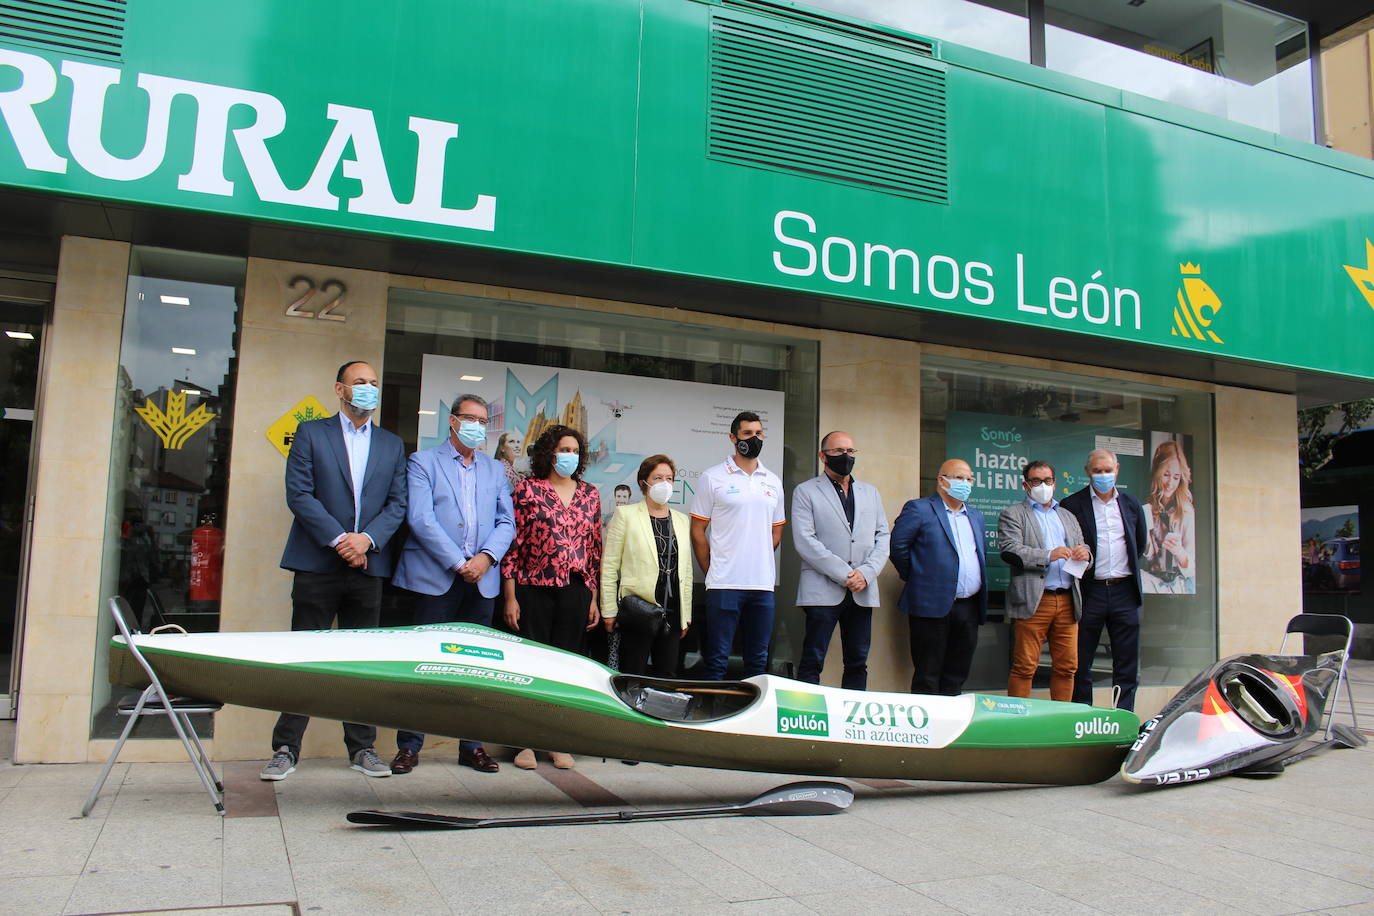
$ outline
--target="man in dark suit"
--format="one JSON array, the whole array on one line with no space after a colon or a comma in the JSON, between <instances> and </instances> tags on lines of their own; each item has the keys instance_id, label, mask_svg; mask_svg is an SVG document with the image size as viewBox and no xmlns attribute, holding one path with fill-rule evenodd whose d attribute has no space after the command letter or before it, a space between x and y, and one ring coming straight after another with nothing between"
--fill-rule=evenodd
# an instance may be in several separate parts
<instances>
[{"instance_id":1,"label":"man in dark suit","mask_svg":"<svg viewBox=\"0 0 1374 916\"><path fill-rule=\"evenodd\" d=\"M369 422L379 402L379 383L375 370L367 362L355 361L339 367L335 388L341 411L333 417L301 423L294 436L285 471L286 497L294 518L280 565L294 572L292 595L292 631L327 629L337 620L341 628L369 628L379 624L382 580L393 571L389 542L404 519L406 510L406 458L401 438ZM286 712L280 716L272 736L273 757L260 773L263 780L281 780L292 772L299 757L301 740L310 719ZM351 767L369 776L390 776L390 767L375 754L375 727L345 722L344 736Z\"/></svg>"},{"instance_id":2,"label":"man in dark suit","mask_svg":"<svg viewBox=\"0 0 1374 916\"><path fill-rule=\"evenodd\" d=\"M938 495L908 501L893 526L891 537L891 561L906 584L899 599L899 608L909 616L911 653L914 667L912 693L958 695L970 671L979 626L987 619L984 523L983 514L966 505L974 480L970 466L962 460L949 459L939 468Z\"/></svg>"},{"instance_id":3,"label":"man in dark suit","mask_svg":"<svg viewBox=\"0 0 1374 916\"><path fill-rule=\"evenodd\" d=\"M1083 604L1078 636L1078 667L1074 683L1073 702L1092 703L1092 661L1105 625L1109 636L1112 656L1112 684L1120 689L1117 708L1133 710L1138 683L1141 586L1138 559L1147 542L1144 515L1139 500L1116 488L1119 462L1111 451L1097 450L1090 453L1084 468L1091 481L1090 485L1064 498L1060 504L1077 518L1085 541L1093 552L1092 562L1081 581Z\"/></svg>"}]
</instances>

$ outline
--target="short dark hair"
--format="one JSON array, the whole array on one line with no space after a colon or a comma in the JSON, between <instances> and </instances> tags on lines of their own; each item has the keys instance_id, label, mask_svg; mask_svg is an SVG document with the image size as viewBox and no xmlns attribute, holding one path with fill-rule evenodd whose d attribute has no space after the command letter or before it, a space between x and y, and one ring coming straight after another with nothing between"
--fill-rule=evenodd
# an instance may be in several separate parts
<instances>
[{"instance_id":1,"label":"short dark hair","mask_svg":"<svg viewBox=\"0 0 1374 916\"><path fill-rule=\"evenodd\" d=\"M756 413L752 411L742 411L736 415L732 422L730 430L730 435L737 435L740 428L745 422L757 422L762 423L760 416Z\"/></svg>"},{"instance_id":2,"label":"short dark hair","mask_svg":"<svg viewBox=\"0 0 1374 916\"><path fill-rule=\"evenodd\" d=\"M485 410L489 411L490 409L488 402L480 396L472 393L464 393L456 396L451 406L450 411L450 416L457 416L460 411L460 406L464 403L469 402L477 404Z\"/></svg>"},{"instance_id":3,"label":"short dark hair","mask_svg":"<svg viewBox=\"0 0 1374 916\"><path fill-rule=\"evenodd\" d=\"M547 480L552 474L555 458L555 451L562 438L570 436L577 440L579 452L579 464L571 477L579 482L588 462L587 448L585 438L578 430L564 425L553 425L544 430L533 445L531 453L531 470L534 477Z\"/></svg>"},{"instance_id":4,"label":"short dark hair","mask_svg":"<svg viewBox=\"0 0 1374 916\"><path fill-rule=\"evenodd\" d=\"M358 364L363 364L372 365L366 360L351 360L342 364L338 369L336 376L336 382L341 384L344 380L346 370L353 365Z\"/></svg>"},{"instance_id":5,"label":"short dark hair","mask_svg":"<svg viewBox=\"0 0 1374 916\"><path fill-rule=\"evenodd\" d=\"M668 465L674 478L676 477L676 467L674 461L668 456L664 454L656 454L646 458L640 463L636 478L642 492L647 494L646 482L649 475L660 465Z\"/></svg>"},{"instance_id":6,"label":"short dark hair","mask_svg":"<svg viewBox=\"0 0 1374 916\"><path fill-rule=\"evenodd\" d=\"M1023 467L1023 481L1029 481L1031 475L1034 469L1041 468L1048 468L1050 472L1050 477L1056 477L1056 472L1054 466L1047 461L1041 460L1032 460Z\"/></svg>"},{"instance_id":7,"label":"short dark hair","mask_svg":"<svg viewBox=\"0 0 1374 916\"><path fill-rule=\"evenodd\" d=\"M627 493L631 493L631 489L629 485L622 483L616 485L613 489L613 493L618 493L623 490Z\"/></svg>"}]
</instances>

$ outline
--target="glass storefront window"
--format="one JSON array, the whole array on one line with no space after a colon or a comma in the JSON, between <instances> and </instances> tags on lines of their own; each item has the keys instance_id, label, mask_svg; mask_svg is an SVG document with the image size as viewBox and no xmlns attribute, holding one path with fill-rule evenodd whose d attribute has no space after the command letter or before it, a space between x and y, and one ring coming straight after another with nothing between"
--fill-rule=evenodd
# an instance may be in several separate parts
<instances>
[{"instance_id":1,"label":"glass storefront window","mask_svg":"<svg viewBox=\"0 0 1374 916\"><path fill-rule=\"evenodd\" d=\"M699 472L727 457L729 421L742 409L760 413L768 435L761 462L782 478L785 492L812 473L817 434L818 348L816 342L677 322L464 296L395 289L390 293L380 423L403 438L409 451L438 445L446 434L448 409L457 394L474 393L491 402L486 453L508 461L510 477L527 471L526 450L546 423L559 422L582 429L593 458L584 478L600 490L604 517L609 518L618 500L641 500L634 476L643 457L662 452L674 457L678 473L671 505L688 512ZM771 670L790 675L800 652L805 620L792 605L799 565L789 537L783 537ZM383 605L383 625L410 624L405 598L389 588ZM694 620L704 619L702 577L697 569ZM688 631L685 666L689 671L698 659L694 632ZM588 652L599 658L597 631Z\"/></svg>"},{"instance_id":2,"label":"glass storefront window","mask_svg":"<svg viewBox=\"0 0 1374 916\"><path fill-rule=\"evenodd\" d=\"M1142 613L1140 685L1180 685L1216 657L1214 444L1211 396L1204 393L1000 365L925 357L922 366L921 494L933 494L939 466L947 457L968 461L977 479L970 503L984 514L987 529L990 620L982 629L973 670L965 689L1000 690L1006 688L1011 630L1003 615L1009 571L996 546L996 521L1002 509L1024 498L1021 469L1030 460L1046 460L1055 467L1058 499L1087 486L1084 464L1089 451L1102 447L1115 452L1120 462L1119 487L1135 496L1145 508L1153 536L1161 540L1172 528L1180 531L1191 558L1187 570L1165 561L1143 564L1145 593ZM1110 686L1111 663L1105 637L1091 663L1096 687ZM1182 484L1169 499L1161 483L1174 468L1180 471ZM1041 668L1044 685L1048 685L1048 665ZM1170 463L1179 451L1184 459Z\"/></svg>"},{"instance_id":3,"label":"glass storefront window","mask_svg":"<svg viewBox=\"0 0 1374 916\"><path fill-rule=\"evenodd\" d=\"M1028 23L1025 0L886 0L806 0L806 5L932 38L957 44L1024 62L1030 60Z\"/></svg>"},{"instance_id":4,"label":"glass storefront window","mask_svg":"<svg viewBox=\"0 0 1374 916\"><path fill-rule=\"evenodd\" d=\"M1122 3L1103 4L1086 0L1055 0L1045 6L1047 67L1311 143L1315 127L1306 22L1233 0L1199 4Z\"/></svg>"},{"instance_id":5,"label":"glass storefront window","mask_svg":"<svg viewBox=\"0 0 1374 916\"><path fill-rule=\"evenodd\" d=\"M125 596L142 630L168 622L199 632L218 630L227 479L238 346L238 326L245 262L241 259L136 247L132 252L126 296L112 445L93 695L91 737L115 737L124 724L112 709L130 690L112 689L107 680L107 647L114 628L104 604L109 595ZM171 737L172 730L164 718L140 722L134 737Z\"/></svg>"}]
</instances>

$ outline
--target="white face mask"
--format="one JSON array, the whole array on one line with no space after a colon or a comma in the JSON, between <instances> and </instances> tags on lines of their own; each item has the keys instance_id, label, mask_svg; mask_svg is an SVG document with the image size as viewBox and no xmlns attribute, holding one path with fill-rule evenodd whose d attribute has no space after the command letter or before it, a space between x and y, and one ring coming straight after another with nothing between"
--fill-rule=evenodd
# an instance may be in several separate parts
<instances>
[{"instance_id":1,"label":"white face mask","mask_svg":"<svg viewBox=\"0 0 1374 916\"><path fill-rule=\"evenodd\" d=\"M673 484L668 481L660 481L653 484L648 490L648 498L658 504L666 504L672 495L673 489Z\"/></svg>"},{"instance_id":2,"label":"white face mask","mask_svg":"<svg viewBox=\"0 0 1374 916\"><path fill-rule=\"evenodd\" d=\"M1032 487L1030 491L1030 495L1033 501L1043 505L1050 503L1054 495L1054 485L1042 483Z\"/></svg>"}]
</instances>

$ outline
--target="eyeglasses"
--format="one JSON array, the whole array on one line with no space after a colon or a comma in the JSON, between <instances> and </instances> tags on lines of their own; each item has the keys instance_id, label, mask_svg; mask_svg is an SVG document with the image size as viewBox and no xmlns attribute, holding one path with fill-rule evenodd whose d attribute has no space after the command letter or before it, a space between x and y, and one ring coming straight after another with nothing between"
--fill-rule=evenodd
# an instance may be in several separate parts
<instances>
[{"instance_id":1,"label":"eyeglasses","mask_svg":"<svg viewBox=\"0 0 1374 916\"><path fill-rule=\"evenodd\" d=\"M474 422L482 426L486 426L488 423L488 418L470 414L457 414L456 416L460 421L467 422Z\"/></svg>"},{"instance_id":2,"label":"eyeglasses","mask_svg":"<svg viewBox=\"0 0 1374 916\"><path fill-rule=\"evenodd\" d=\"M822 450L825 455L833 457L838 457L843 455L854 456L858 454L858 449L854 448L830 448Z\"/></svg>"},{"instance_id":3,"label":"eyeglasses","mask_svg":"<svg viewBox=\"0 0 1374 916\"><path fill-rule=\"evenodd\" d=\"M1052 484L1056 481L1054 477L1032 477L1026 479L1026 483L1033 485L1046 484Z\"/></svg>"}]
</instances>

